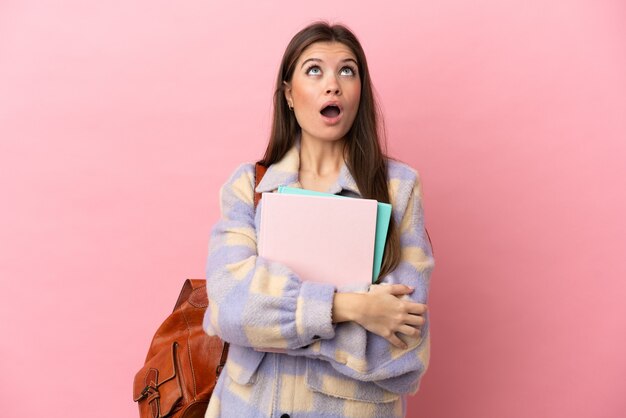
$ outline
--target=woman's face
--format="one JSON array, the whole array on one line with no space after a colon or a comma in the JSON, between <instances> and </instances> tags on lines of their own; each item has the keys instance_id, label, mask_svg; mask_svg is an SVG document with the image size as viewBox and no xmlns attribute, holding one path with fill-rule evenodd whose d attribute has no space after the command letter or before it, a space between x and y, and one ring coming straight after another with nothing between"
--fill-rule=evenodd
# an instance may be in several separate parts
<instances>
[{"instance_id":1,"label":"woman's face","mask_svg":"<svg viewBox=\"0 0 626 418\"><path fill-rule=\"evenodd\" d=\"M336 42L317 42L306 48L298 59L290 82L285 82L285 97L289 106L292 107L297 121L302 130L302 138L314 139L325 141L333 141L344 138L352 125L358 110L361 90L361 82L355 54L346 45Z\"/></svg>"}]
</instances>

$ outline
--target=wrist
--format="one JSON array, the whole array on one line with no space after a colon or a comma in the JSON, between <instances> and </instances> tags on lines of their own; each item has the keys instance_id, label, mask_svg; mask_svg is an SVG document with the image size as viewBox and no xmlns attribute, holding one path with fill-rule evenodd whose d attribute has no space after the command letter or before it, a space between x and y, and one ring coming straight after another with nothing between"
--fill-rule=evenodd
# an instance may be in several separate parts
<instances>
[{"instance_id":1,"label":"wrist","mask_svg":"<svg viewBox=\"0 0 626 418\"><path fill-rule=\"evenodd\" d=\"M345 322L349 321L358 322L362 315L364 307L364 294L352 293L335 293L333 305L332 319L333 323Z\"/></svg>"}]
</instances>

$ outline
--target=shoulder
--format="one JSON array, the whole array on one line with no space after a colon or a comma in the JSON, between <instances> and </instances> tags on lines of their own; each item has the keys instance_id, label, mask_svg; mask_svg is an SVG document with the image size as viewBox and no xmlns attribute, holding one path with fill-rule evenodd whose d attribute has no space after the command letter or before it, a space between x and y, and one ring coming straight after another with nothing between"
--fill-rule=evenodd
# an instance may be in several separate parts
<instances>
[{"instance_id":1,"label":"shoulder","mask_svg":"<svg viewBox=\"0 0 626 418\"><path fill-rule=\"evenodd\" d=\"M405 182L410 183L414 183L419 181L419 173L416 169L405 163L395 159L389 158L387 160L387 167L388 177L389 181L393 180Z\"/></svg>"},{"instance_id":2,"label":"shoulder","mask_svg":"<svg viewBox=\"0 0 626 418\"><path fill-rule=\"evenodd\" d=\"M231 169L230 174L225 184L231 183L242 177L248 178L253 180L254 176L255 168L255 163L248 162L239 163L234 169L235 170Z\"/></svg>"},{"instance_id":3,"label":"shoulder","mask_svg":"<svg viewBox=\"0 0 626 418\"><path fill-rule=\"evenodd\" d=\"M252 203L254 196L254 189L255 163L245 162L236 166L234 170L231 171L226 181L222 186L220 190L220 196L222 201L228 203L233 203L236 201L242 201L246 203Z\"/></svg>"},{"instance_id":4,"label":"shoulder","mask_svg":"<svg viewBox=\"0 0 626 418\"><path fill-rule=\"evenodd\" d=\"M404 162L389 158L387 160L388 184L390 198L394 211L398 210L398 214L404 213L404 211L407 207L410 199L421 199L421 183L419 171Z\"/></svg>"},{"instance_id":5,"label":"shoulder","mask_svg":"<svg viewBox=\"0 0 626 418\"><path fill-rule=\"evenodd\" d=\"M235 168L231 170L227 180L222 187L238 187L240 188L247 184L252 191L254 185L256 166L255 162L243 162L238 164Z\"/></svg>"}]
</instances>

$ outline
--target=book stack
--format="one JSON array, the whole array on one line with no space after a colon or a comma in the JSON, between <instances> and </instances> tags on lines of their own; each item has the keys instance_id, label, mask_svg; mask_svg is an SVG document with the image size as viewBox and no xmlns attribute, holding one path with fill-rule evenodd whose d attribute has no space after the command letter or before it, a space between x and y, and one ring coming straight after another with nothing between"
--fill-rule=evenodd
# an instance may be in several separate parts
<instances>
[{"instance_id":1,"label":"book stack","mask_svg":"<svg viewBox=\"0 0 626 418\"><path fill-rule=\"evenodd\" d=\"M277 193L263 193L258 252L260 256L286 265L303 280L332 284L336 286L370 283L376 280L380 272L391 213L391 205L371 199L354 198L289 187L280 186Z\"/></svg>"}]
</instances>

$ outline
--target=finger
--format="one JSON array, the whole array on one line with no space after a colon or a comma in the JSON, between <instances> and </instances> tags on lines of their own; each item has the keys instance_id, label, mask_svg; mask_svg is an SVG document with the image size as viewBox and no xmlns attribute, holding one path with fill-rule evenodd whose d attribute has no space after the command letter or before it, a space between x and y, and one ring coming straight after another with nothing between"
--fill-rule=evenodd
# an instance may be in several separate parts
<instances>
[{"instance_id":1,"label":"finger","mask_svg":"<svg viewBox=\"0 0 626 418\"><path fill-rule=\"evenodd\" d=\"M402 349L406 349L408 347L407 346L395 333L386 339L391 343L391 344L398 348Z\"/></svg>"},{"instance_id":2,"label":"finger","mask_svg":"<svg viewBox=\"0 0 626 418\"><path fill-rule=\"evenodd\" d=\"M398 328L398 332L408 336L411 337L417 337L419 336L421 332L419 329L412 326L406 325L404 325Z\"/></svg>"},{"instance_id":3,"label":"finger","mask_svg":"<svg viewBox=\"0 0 626 418\"><path fill-rule=\"evenodd\" d=\"M413 314L417 315L421 315L425 313L427 310L427 305L415 302L407 302L407 312Z\"/></svg>"},{"instance_id":4,"label":"finger","mask_svg":"<svg viewBox=\"0 0 626 418\"><path fill-rule=\"evenodd\" d=\"M396 296L399 295L403 295L412 293L414 289L413 287L408 286L401 284L394 284L389 286L389 293Z\"/></svg>"},{"instance_id":5,"label":"finger","mask_svg":"<svg viewBox=\"0 0 626 418\"><path fill-rule=\"evenodd\" d=\"M419 315L409 314L405 319L405 323L408 325L419 327L423 326L425 322L425 318L424 317Z\"/></svg>"}]
</instances>

